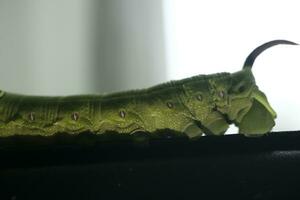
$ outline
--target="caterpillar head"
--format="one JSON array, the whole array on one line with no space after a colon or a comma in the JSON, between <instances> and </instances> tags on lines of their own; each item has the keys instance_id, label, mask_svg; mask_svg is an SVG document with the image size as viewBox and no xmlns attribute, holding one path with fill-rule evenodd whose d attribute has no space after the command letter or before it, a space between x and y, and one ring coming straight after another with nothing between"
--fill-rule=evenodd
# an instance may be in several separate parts
<instances>
[{"instance_id":1,"label":"caterpillar head","mask_svg":"<svg viewBox=\"0 0 300 200\"><path fill-rule=\"evenodd\" d=\"M239 132L248 136L255 136L263 134L268 132L272 129L275 124L276 112L272 108L269 103L264 93L260 91L257 85L256 85L254 77L251 71L251 68L257 56L266 49L272 46L280 44L290 44L295 45L296 43L284 40L275 40L264 44L256 48L247 58L244 65L243 70L232 74L230 81L230 86L227 91L228 91L228 101L227 106L217 105L219 111L226 115L229 121L233 122L239 129Z\"/></svg>"},{"instance_id":2,"label":"caterpillar head","mask_svg":"<svg viewBox=\"0 0 300 200\"><path fill-rule=\"evenodd\" d=\"M254 78L250 69L245 69L232 75L232 86L229 91L230 105L227 110L227 115L230 120L239 128L239 133L241 133L249 136L253 136L263 134L268 132L272 129L275 124L276 113L271 106L263 92L259 90L258 86L255 83Z\"/></svg>"}]
</instances>

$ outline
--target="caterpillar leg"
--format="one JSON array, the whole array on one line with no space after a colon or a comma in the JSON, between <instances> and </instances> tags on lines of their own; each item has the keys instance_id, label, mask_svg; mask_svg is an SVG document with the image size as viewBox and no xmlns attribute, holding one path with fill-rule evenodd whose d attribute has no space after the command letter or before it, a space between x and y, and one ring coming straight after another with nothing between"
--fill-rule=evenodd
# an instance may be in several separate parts
<instances>
[{"instance_id":1,"label":"caterpillar leg","mask_svg":"<svg viewBox=\"0 0 300 200\"><path fill-rule=\"evenodd\" d=\"M208 135L222 135L225 133L229 126L228 122L226 120L223 115L218 112L212 112L203 122L195 121L194 122L187 125L183 131L184 132L185 132L188 137L192 139L201 137L201 136L205 134Z\"/></svg>"},{"instance_id":2,"label":"caterpillar leg","mask_svg":"<svg viewBox=\"0 0 300 200\"><path fill-rule=\"evenodd\" d=\"M191 139L196 139L200 137L204 134L204 132L196 123L192 122L188 124L182 131L183 132Z\"/></svg>"},{"instance_id":3,"label":"caterpillar leg","mask_svg":"<svg viewBox=\"0 0 300 200\"><path fill-rule=\"evenodd\" d=\"M229 125L228 123L222 114L218 112L212 112L207 118L204 122L202 122L203 129L205 129L205 133L209 135L224 135L224 134L229 127Z\"/></svg>"}]
</instances>

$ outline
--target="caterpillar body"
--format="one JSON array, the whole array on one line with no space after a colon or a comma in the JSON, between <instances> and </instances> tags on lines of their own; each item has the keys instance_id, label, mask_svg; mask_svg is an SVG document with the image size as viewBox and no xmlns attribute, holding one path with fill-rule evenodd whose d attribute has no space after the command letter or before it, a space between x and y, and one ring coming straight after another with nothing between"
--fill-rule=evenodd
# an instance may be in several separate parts
<instances>
[{"instance_id":1,"label":"caterpillar body","mask_svg":"<svg viewBox=\"0 0 300 200\"><path fill-rule=\"evenodd\" d=\"M94 134L100 134L111 131L121 134L133 134L137 132L146 132L150 134L158 130L169 129L188 136L192 138L204 135L223 135L232 122L239 128L239 133L249 136L261 135L270 131L275 124L276 113L269 104L265 94L261 92L256 84L251 69L256 57L267 48L279 44L297 44L286 40L275 40L257 47L247 58L242 70L234 73L220 73L209 75L199 75L181 80L167 82L150 88L116 93L105 95L85 95L52 97L23 95L0 91L0 137L19 135L33 135L50 136L60 132L75 134L88 131Z\"/></svg>"}]
</instances>

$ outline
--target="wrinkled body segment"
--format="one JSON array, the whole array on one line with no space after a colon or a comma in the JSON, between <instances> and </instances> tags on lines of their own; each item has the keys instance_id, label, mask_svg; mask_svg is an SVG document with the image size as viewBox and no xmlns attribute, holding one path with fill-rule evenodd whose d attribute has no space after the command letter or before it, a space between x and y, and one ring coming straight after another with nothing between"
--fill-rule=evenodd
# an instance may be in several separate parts
<instances>
[{"instance_id":1,"label":"wrinkled body segment","mask_svg":"<svg viewBox=\"0 0 300 200\"><path fill-rule=\"evenodd\" d=\"M88 131L99 134L109 131L114 131L125 134L130 134L139 131L153 132L162 129L169 129L189 135L191 137L196 137L205 134L221 135L227 130L229 123L227 117L224 113L228 111L236 94L232 91L233 75L226 73L212 75L202 75L178 81L174 81L147 89L119 93L108 95L97 95L54 97L42 97L26 96L8 93L4 93L0 99L0 114L1 118L0 131L1 136L8 136L17 134L34 135L52 135L59 132L64 132L72 134ZM246 102L240 102L244 105L251 104L249 98L250 92L243 97ZM233 113L232 120L236 118L237 113ZM252 82L253 85L255 80L247 80Z\"/></svg>"},{"instance_id":2,"label":"wrinkled body segment","mask_svg":"<svg viewBox=\"0 0 300 200\"><path fill-rule=\"evenodd\" d=\"M0 132L1 136L8 136L17 134L36 135L52 135L58 132L65 132L74 134L86 131L97 133L102 133L108 131L113 131L130 134L139 131L153 132L160 129L171 129L179 132L183 132L193 126L197 127L195 120L205 124L211 114L214 119L214 112L213 93L217 93L211 85L210 82L214 80L229 80L230 75L226 73L223 74L209 75L198 76L179 81L175 81L153 87L148 89L125 92L107 95L97 95L54 97L49 97L27 96L9 93L4 92L0 100ZM224 89L224 96L221 100L227 102Z\"/></svg>"},{"instance_id":3,"label":"wrinkled body segment","mask_svg":"<svg viewBox=\"0 0 300 200\"><path fill-rule=\"evenodd\" d=\"M233 73L222 73L210 75L200 75L185 79L166 83L146 89L123 92L105 95L85 95L58 97L28 96L4 92L0 93L0 137L4 137L16 135L35 135L50 136L62 132L72 134L76 134L87 131L96 134L102 134L109 131L130 135L139 132L146 132L150 134L159 130L169 129L192 138L204 135L221 135L225 133L231 123L235 124L239 128L239 132L248 136L262 135L270 131L275 124L276 114L270 106L266 97L257 87L250 67L246 62L243 70ZM266 48L277 44L290 44L285 41L275 41L271 44L266 42ZM260 53L256 52L255 57Z\"/></svg>"}]
</instances>

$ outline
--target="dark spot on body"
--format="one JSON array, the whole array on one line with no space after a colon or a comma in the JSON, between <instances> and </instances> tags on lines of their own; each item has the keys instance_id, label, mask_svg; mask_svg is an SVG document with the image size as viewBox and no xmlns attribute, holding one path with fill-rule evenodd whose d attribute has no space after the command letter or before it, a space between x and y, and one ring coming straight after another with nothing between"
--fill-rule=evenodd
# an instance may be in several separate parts
<instances>
[{"instance_id":1,"label":"dark spot on body","mask_svg":"<svg viewBox=\"0 0 300 200\"><path fill-rule=\"evenodd\" d=\"M125 118L126 115L125 110L124 112L123 110L119 112L119 114L121 118Z\"/></svg>"},{"instance_id":2,"label":"dark spot on body","mask_svg":"<svg viewBox=\"0 0 300 200\"><path fill-rule=\"evenodd\" d=\"M167 102L167 104L166 104L168 108L171 108L169 109L173 108L173 104L171 102Z\"/></svg>"},{"instance_id":3,"label":"dark spot on body","mask_svg":"<svg viewBox=\"0 0 300 200\"><path fill-rule=\"evenodd\" d=\"M241 94L244 90L245 92L245 87L244 86L241 86L241 88L240 86L238 90Z\"/></svg>"},{"instance_id":4,"label":"dark spot on body","mask_svg":"<svg viewBox=\"0 0 300 200\"><path fill-rule=\"evenodd\" d=\"M79 113L78 112L74 112L74 114L73 112L71 116L72 120L77 121L79 118Z\"/></svg>"},{"instance_id":5,"label":"dark spot on body","mask_svg":"<svg viewBox=\"0 0 300 200\"><path fill-rule=\"evenodd\" d=\"M35 113L34 112L30 112L28 116L28 117L30 121L34 121L35 119Z\"/></svg>"},{"instance_id":6,"label":"dark spot on body","mask_svg":"<svg viewBox=\"0 0 300 200\"><path fill-rule=\"evenodd\" d=\"M199 95L198 94L196 98L198 99L196 100L202 101L203 99L202 95L200 94Z\"/></svg>"},{"instance_id":7,"label":"dark spot on body","mask_svg":"<svg viewBox=\"0 0 300 200\"><path fill-rule=\"evenodd\" d=\"M218 95L219 95L220 98L224 98L225 94L224 91L220 91Z\"/></svg>"}]
</instances>

